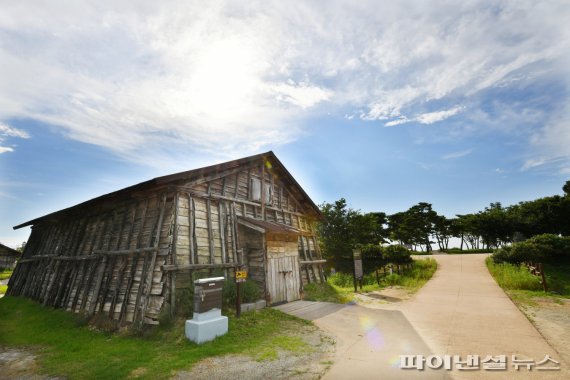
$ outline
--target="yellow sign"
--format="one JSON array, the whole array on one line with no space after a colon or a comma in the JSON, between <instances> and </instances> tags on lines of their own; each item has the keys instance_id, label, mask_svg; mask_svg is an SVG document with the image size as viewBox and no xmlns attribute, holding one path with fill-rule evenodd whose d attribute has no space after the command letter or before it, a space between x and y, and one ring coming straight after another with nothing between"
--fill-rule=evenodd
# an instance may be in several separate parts
<instances>
[{"instance_id":1,"label":"yellow sign","mask_svg":"<svg viewBox=\"0 0 570 380\"><path fill-rule=\"evenodd\" d=\"M247 279L247 271L236 271L235 274L235 278L238 279Z\"/></svg>"}]
</instances>

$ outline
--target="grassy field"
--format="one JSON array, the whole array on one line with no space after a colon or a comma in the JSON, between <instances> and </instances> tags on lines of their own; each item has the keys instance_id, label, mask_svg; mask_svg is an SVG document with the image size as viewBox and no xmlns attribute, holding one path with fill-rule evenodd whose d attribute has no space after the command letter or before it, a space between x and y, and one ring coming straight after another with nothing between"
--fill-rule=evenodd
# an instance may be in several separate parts
<instances>
[{"instance_id":1,"label":"grassy field","mask_svg":"<svg viewBox=\"0 0 570 380\"><path fill-rule=\"evenodd\" d=\"M506 263L498 264L494 263L491 258L486 258L486 264L491 274L502 288L506 290L511 297L516 301L532 303L532 297L539 297L570 298L570 263L560 263L557 265L545 264L544 268L546 276L546 282L549 290L546 294L540 282L540 278L531 274L525 266L518 266Z\"/></svg>"},{"instance_id":2,"label":"grassy field","mask_svg":"<svg viewBox=\"0 0 570 380\"><path fill-rule=\"evenodd\" d=\"M430 279L437 269L437 264L435 260L430 258L423 260L415 260L411 270L407 271L400 275L395 273L387 276L380 279L380 286L377 282L375 273L364 276L362 292L370 292L382 289L388 286L400 286L411 293L415 292L425 284ZM342 303L353 301L354 297L354 291L352 275L340 273L334 275L329 277L327 282L323 284L309 284L305 286L304 300L319 301Z\"/></svg>"},{"instance_id":3,"label":"grassy field","mask_svg":"<svg viewBox=\"0 0 570 380\"><path fill-rule=\"evenodd\" d=\"M273 309L244 313L240 319L230 316L228 334L217 339L199 346L188 341L184 335L184 320L177 320L170 326L157 329L141 338L128 333L108 333L96 330L80 318L70 313L43 307L33 301L16 297L5 297L0 300L0 346L15 347L30 347L40 354L39 363L41 373L63 376L72 379L110 379L131 377L136 374L138 378L159 379L170 378L177 370L188 369L195 363L203 358L233 353L244 353L257 360L270 360L276 358L279 350L301 353L313 349L296 334L311 323L287 315Z\"/></svg>"}]
</instances>

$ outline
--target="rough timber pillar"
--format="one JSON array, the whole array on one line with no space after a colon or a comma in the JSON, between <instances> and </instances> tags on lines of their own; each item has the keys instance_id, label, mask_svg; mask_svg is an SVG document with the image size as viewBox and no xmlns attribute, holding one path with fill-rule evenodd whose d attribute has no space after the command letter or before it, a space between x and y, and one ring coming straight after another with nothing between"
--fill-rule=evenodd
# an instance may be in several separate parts
<instances>
[{"instance_id":1,"label":"rough timber pillar","mask_svg":"<svg viewBox=\"0 0 570 380\"><path fill-rule=\"evenodd\" d=\"M266 220L265 211L265 202L266 204L265 195L265 159L263 159L261 167L261 179L260 184L261 198L260 196L261 202L261 216L262 220Z\"/></svg>"}]
</instances>

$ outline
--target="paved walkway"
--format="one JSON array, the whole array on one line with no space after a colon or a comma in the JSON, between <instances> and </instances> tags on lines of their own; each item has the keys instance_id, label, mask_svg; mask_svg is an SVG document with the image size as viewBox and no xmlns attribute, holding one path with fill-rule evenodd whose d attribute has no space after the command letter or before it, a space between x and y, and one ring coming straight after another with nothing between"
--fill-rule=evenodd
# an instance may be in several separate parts
<instances>
[{"instance_id":1,"label":"paved walkway","mask_svg":"<svg viewBox=\"0 0 570 380\"><path fill-rule=\"evenodd\" d=\"M410 378L463 379L524 379L528 378L557 379L570 378L568 366L561 363L562 371L528 371L523 366L517 373L512 366L511 355L540 362L547 355L559 361L560 357L492 279L484 263L485 255L443 255L433 256L438 262L438 269L433 278L409 301L393 304L357 305L353 306L299 301L277 307L282 311L311 320L318 326L337 337L337 357L335 363L323 379L406 379ZM423 371L412 369L404 370L399 368L400 355L461 355L464 360L467 355L478 355L481 359L488 355L507 355L507 372L482 370L470 371L460 370L446 371L427 368Z\"/></svg>"}]
</instances>

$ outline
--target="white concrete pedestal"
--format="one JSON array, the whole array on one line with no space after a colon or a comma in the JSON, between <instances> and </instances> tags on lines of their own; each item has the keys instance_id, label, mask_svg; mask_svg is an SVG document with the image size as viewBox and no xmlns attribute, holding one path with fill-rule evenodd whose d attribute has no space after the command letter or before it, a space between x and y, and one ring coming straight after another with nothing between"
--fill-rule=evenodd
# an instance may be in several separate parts
<instances>
[{"instance_id":1,"label":"white concrete pedestal","mask_svg":"<svg viewBox=\"0 0 570 380\"><path fill-rule=\"evenodd\" d=\"M204 313L193 313L193 320L187 320L185 326L185 334L188 339L199 344L201 344L214 339L219 336L226 334L228 331L228 318L221 315L221 309L214 309Z\"/></svg>"}]
</instances>

